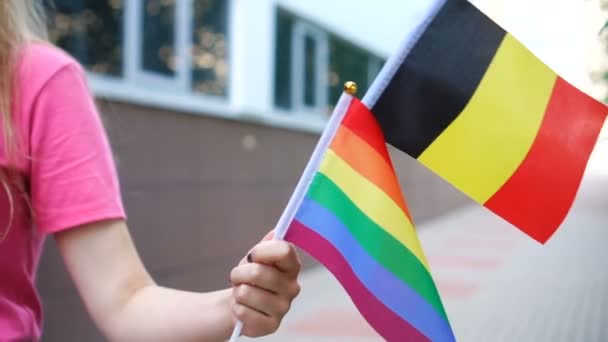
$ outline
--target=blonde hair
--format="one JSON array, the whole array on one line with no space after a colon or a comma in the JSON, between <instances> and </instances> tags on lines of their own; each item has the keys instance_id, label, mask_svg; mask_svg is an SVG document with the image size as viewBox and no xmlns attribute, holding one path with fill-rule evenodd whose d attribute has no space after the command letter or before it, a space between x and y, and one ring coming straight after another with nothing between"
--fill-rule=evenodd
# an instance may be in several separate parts
<instances>
[{"instance_id":1,"label":"blonde hair","mask_svg":"<svg viewBox=\"0 0 608 342\"><path fill-rule=\"evenodd\" d=\"M0 242L4 240L12 223L15 209L14 200L9 182L11 178L11 172L19 147L18 133L14 126L14 118L11 112L13 103L19 94L16 92L18 79L16 79L17 57L22 47L26 44L33 41L47 41L47 31L44 12L40 1L32 0L0 0L0 120L2 128L2 148L8 164L0 168L0 191L5 191L9 201L10 209L8 227L0 232Z\"/></svg>"}]
</instances>

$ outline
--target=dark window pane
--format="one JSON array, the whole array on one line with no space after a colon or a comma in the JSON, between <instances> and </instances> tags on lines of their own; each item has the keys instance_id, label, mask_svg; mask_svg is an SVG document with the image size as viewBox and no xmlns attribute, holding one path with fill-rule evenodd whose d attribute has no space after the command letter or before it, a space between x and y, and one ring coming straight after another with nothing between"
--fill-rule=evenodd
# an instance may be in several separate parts
<instances>
[{"instance_id":1,"label":"dark window pane","mask_svg":"<svg viewBox=\"0 0 608 342\"><path fill-rule=\"evenodd\" d=\"M142 61L144 70L168 76L173 76L175 72L175 0L143 0L143 42Z\"/></svg>"},{"instance_id":2,"label":"dark window pane","mask_svg":"<svg viewBox=\"0 0 608 342\"><path fill-rule=\"evenodd\" d=\"M92 1L76 0L43 0L49 17L49 28L50 38L53 43L67 51L89 70L99 73L116 76L122 75L123 43L123 0Z\"/></svg>"},{"instance_id":3,"label":"dark window pane","mask_svg":"<svg viewBox=\"0 0 608 342\"><path fill-rule=\"evenodd\" d=\"M227 31L228 25L228 1L224 0L194 0L193 17L194 23L192 55L192 89L198 92L221 96L227 95L227 84L229 72Z\"/></svg>"},{"instance_id":4,"label":"dark window pane","mask_svg":"<svg viewBox=\"0 0 608 342\"><path fill-rule=\"evenodd\" d=\"M370 67L368 73L368 83L371 88L372 83L378 75L381 70L383 66L385 61L382 59L378 57L371 57L370 60Z\"/></svg>"},{"instance_id":5,"label":"dark window pane","mask_svg":"<svg viewBox=\"0 0 608 342\"><path fill-rule=\"evenodd\" d=\"M330 107L335 105L343 91L343 84L347 81L352 81L356 82L358 87L357 96L363 97L369 85L369 66L370 58L368 53L364 50L339 38L333 37L330 40L330 55L329 78L330 94L329 103Z\"/></svg>"},{"instance_id":6,"label":"dark window pane","mask_svg":"<svg viewBox=\"0 0 608 342\"><path fill-rule=\"evenodd\" d=\"M278 107L288 109L292 107L291 90L291 68L292 58L291 54L292 38L294 19L289 13L279 9L277 15L275 49L275 68L274 95L275 105Z\"/></svg>"},{"instance_id":7,"label":"dark window pane","mask_svg":"<svg viewBox=\"0 0 608 342\"><path fill-rule=\"evenodd\" d=\"M305 39L304 49L305 57L305 68L304 73L305 77L304 84L304 104L308 106L313 106L313 107L317 104L316 93L317 86L316 82L317 68L316 61L317 45L315 40L311 36L306 36Z\"/></svg>"}]
</instances>

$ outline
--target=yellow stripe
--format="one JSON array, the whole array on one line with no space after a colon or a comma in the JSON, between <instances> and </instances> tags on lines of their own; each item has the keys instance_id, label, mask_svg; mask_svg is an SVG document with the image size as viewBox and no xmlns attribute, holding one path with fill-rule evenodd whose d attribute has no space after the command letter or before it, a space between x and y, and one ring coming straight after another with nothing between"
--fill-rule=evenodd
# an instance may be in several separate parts
<instances>
[{"instance_id":1,"label":"yellow stripe","mask_svg":"<svg viewBox=\"0 0 608 342\"><path fill-rule=\"evenodd\" d=\"M527 154L535 138L542 121L556 78L553 72L511 36L507 34L472 98L463 111L423 153L418 160L478 202L483 204L506 182L519 166Z\"/></svg>"},{"instance_id":2,"label":"yellow stripe","mask_svg":"<svg viewBox=\"0 0 608 342\"><path fill-rule=\"evenodd\" d=\"M374 184L358 173L352 168L332 150L328 150L319 171L332 180L361 211L372 220L399 241L415 255L421 262L427 270L429 269L414 228L412 224L403 211L390 197Z\"/></svg>"}]
</instances>

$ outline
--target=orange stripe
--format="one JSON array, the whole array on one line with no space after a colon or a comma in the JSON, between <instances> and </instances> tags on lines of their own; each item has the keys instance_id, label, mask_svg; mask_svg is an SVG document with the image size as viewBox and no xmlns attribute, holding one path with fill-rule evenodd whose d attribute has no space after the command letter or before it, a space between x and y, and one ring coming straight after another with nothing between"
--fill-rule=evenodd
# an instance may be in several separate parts
<instances>
[{"instance_id":1,"label":"orange stripe","mask_svg":"<svg viewBox=\"0 0 608 342\"><path fill-rule=\"evenodd\" d=\"M389 155L383 131L375 117L364 104L360 102L357 98L353 98L353 99L347 113L342 122L342 125L348 128L353 132L360 137L368 144L372 147L386 160L389 165L392 165L391 159Z\"/></svg>"},{"instance_id":2,"label":"orange stripe","mask_svg":"<svg viewBox=\"0 0 608 342\"><path fill-rule=\"evenodd\" d=\"M404 212L411 222L413 222L404 201L402 193L393 169L386 161L384 157L352 131L348 128L344 126L340 126L330 147L335 153L339 156L351 167L362 176L366 178L389 196Z\"/></svg>"}]
</instances>

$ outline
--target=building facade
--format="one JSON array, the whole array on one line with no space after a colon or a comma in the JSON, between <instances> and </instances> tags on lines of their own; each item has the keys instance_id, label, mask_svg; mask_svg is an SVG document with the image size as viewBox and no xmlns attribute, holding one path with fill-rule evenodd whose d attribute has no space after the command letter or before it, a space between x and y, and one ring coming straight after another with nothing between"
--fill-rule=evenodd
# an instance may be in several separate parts
<instances>
[{"instance_id":1,"label":"building facade","mask_svg":"<svg viewBox=\"0 0 608 342\"><path fill-rule=\"evenodd\" d=\"M195 291L211 290L228 286L228 272L239 260L276 222L306 164L345 81L354 79L359 85L359 97L363 95L391 51L379 42L383 35L399 33L377 27L379 32L362 39L362 34L375 28L358 25L349 26L348 11L336 12L346 1L331 2L284 0L55 0L49 11L51 39L81 62L87 69L92 92L96 97L116 156L130 229L143 261L160 284ZM38 282L45 307L44 341L102 341L82 305L57 253L54 243L49 239L40 267ZM464 196L404 155L394 152L394 162L416 222L420 223L469 202ZM369 15L379 22L395 6L401 10L404 5L387 1ZM306 267L314 266L315 262L302 253Z\"/></svg>"}]
</instances>

